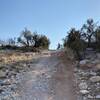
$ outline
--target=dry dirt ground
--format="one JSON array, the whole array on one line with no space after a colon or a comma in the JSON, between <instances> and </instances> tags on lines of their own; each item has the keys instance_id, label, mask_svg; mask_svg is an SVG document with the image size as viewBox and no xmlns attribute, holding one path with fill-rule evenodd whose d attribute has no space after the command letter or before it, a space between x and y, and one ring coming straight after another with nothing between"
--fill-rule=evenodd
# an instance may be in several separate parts
<instances>
[{"instance_id":1,"label":"dry dirt ground","mask_svg":"<svg viewBox=\"0 0 100 100\"><path fill-rule=\"evenodd\" d=\"M24 73L21 77L22 77L20 82L17 86L17 92L16 94L17 100L77 100L74 87L74 83L73 68L73 64L69 61L65 60L64 56L63 58L59 57L59 53L55 52L48 52L43 54L42 55L42 56L38 58L38 63L37 63L31 67L33 67L31 71L27 72Z\"/></svg>"}]
</instances>

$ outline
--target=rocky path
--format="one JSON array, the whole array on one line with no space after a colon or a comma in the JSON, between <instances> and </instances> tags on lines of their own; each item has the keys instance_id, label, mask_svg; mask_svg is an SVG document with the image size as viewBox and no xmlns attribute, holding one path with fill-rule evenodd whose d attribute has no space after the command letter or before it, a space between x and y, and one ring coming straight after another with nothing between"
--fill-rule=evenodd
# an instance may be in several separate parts
<instances>
[{"instance_id":1,"label":"rocky path","mask_svg":"<svg viewBox=\"0 0 100 100\"><path fill-rule=\"evenodd\" d=\"M91 51L88 51L85 58L79 62L79 65L74 69L75 71L76 82L79 90L77 91L78 95L78 99L76 100L100 100L100 53L96 53L93 51L89 52Z\"/></svg>"},{"instance_id":2,"label":"rocky path","mask_svg":"<svg viewBox=\"0 0 100 100\"><path fill-rule=\"evenodd\" d=\"M73 82L73 67L71 63L69 62L65 63L65 61L60 59L57 55L56 53L51 56L50 56L49 52L48 54L45 54L40 57L38 63L31 65L32 69L31 71L25 72L19 75L20 79L20 81L17 85L16 92L13 96L13 99L6 99L9 100L77 100L76 97L73 86L74 86Z\"/></svg>"},{"instance_id":3,"label":"rocky path","mask_svg":"<svg viewBox=\"0 0 100 100\"><path fill-rule=\"evenodd\" d=\"M11 63L7 64L1 63L0 66L0 100L100 100L100 53L91 52L87 53L85 58L79 62L76 61L76 64L74 61L74 63L69 60L65 57L63 56L66 55L62 52L58 51L49 51L51 52L45 51L47 52L43 52L40 54L32 55L32 53L25 54L23 55L28 55L27 58L31 58L31 60L21 61ZM18 58L20 56L19 54Z\"/></svg>"}]
</instances>

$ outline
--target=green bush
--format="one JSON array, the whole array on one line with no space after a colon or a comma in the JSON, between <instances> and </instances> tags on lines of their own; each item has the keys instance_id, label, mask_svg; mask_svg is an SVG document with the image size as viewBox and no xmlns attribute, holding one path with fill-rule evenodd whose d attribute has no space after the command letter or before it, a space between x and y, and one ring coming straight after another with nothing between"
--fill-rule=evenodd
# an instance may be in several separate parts
<instances>
[{"instance_id":1,"label":"green bush","mask_svg":"<svg viewBox=\"0 0 100 100\"><path fill-rule=\"evenodd\" d=\"M69 31L68 35L64 40L64 46L67 47L68 47L73 50L75 55L76 55L79 60L81 56L80 57L80 52L83 51L84 51L85 47L84 42L81 38L81 34L80 31L76 30L73 28Z\"/></svg>"}]
</instances>

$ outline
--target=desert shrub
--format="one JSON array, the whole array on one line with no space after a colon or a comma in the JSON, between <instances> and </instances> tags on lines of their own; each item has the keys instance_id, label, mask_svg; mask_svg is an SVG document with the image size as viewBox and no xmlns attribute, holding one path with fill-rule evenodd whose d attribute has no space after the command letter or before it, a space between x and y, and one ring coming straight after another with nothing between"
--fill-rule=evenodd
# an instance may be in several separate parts
<instances>
[{"instance_id":1,"label":"desert shrub","mask_svg":"<svg viewBox=\"0 0 100 100\"><path fill-rule=\"evenodd\" d=\"M36 33L38 32L33 32L33 33L29 30L25 29L24 32L23 30L21 34L19 38L18 36L17 42L18 40L18 43L20 43L20 45L25 47L27 48L25 48L27 52L27 50L30 51L28 50L34 51L36 51L36 48L48 49L50 44L50 41L47 37L47 36ZM35 50L33 50L33 49L34 49Z\"/></svg>"},{"instance_id":2,"label":"desert shrub","mask_svg":"<svg viewBox=\"0 0 100 100\"><path fill-rule=\"evenodd\" d=\"M7 49L12 50L16 50L20 47L8 45L4 45L6 46L1 46L1 48L0 46L1 50L9 50Z\"/></svg>"},{"instance_id":3,"label":"desert shrub","mask_svg":"<svg viewBox=\"0 0 100 100\"><path fill-rule=\"evenodd\" d=\"M95 33L97 26L97 25L94 21L94 20L90 18L89 20L88 18L85 24L84 23L81 29L81 36L84 41L87 42L88 46L87 44L87 47L92 47L94 45L91 43L95 42Z\"/></svg>"},{"instance_id":4,"label":"desert shrub","mask_svg":"<svg viewBox=\"0 0 100 100\"><path fill-rule=\"evenodd\" d=\"M79 59L81 58L80 52L83 51L84 51L85 47L84 42L81 38L81 34L80 31L76 30L73 28L68 32L68 36L64 39L64 44L65 48L68 47L73 50L76 58Z\"/></svg>"}]
</instances>

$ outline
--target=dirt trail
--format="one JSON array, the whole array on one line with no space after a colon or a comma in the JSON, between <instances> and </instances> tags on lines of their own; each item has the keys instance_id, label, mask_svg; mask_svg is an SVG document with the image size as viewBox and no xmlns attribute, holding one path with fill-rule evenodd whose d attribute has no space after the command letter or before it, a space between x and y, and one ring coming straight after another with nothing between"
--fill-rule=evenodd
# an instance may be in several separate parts
<instances>
[{"instance_id":1,"label":"dirt trail","mask_svg":"<svg viewBox=\"0 0 100 100\"><path fill-rule=\"evenodd\" d=\"M50 54L48 53L47 55L43 55L41 56L43 57L39 58L39 62L33 66L33 70L22 75L23 78L22 79L18 86L18 90L17 90L19 98L18 100L77 100L74 92L73 83L73 68L72 64L68 63L69 62L65 63L64 61L60 60L58 56L56 55L49 56Z\"/></svg>"}]
</instances>

